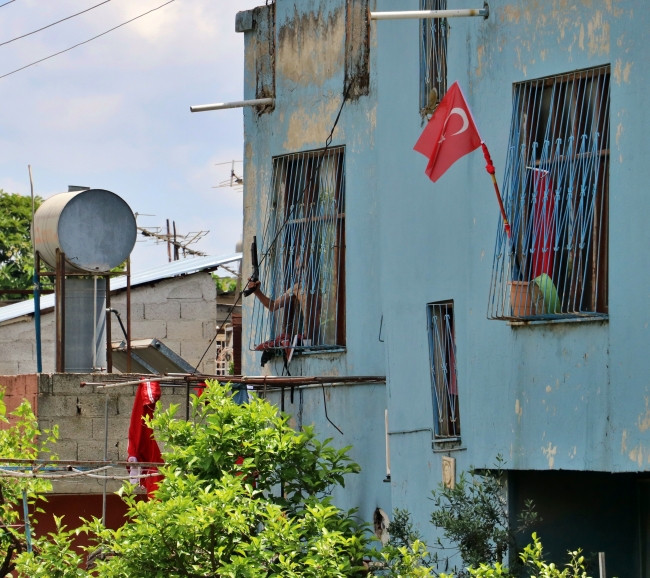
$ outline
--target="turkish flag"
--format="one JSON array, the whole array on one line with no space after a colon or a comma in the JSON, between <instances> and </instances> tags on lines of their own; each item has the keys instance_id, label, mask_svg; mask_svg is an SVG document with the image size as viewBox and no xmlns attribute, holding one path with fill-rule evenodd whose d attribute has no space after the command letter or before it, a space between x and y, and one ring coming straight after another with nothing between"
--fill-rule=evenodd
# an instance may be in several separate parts
<instances>
[{"instance_id":1,"label":"turkish flag","mask_svg":"<svg viewBox=\"0 0 650 578\"><path fill-rule=\"evenodd\" d=\"M455 81L439 104L416 144L414 149L428 158L429 162L425 172L434 183L458 160L481 146L482 141L471 113L458 82Z\"/></svg>"}]
</instances>

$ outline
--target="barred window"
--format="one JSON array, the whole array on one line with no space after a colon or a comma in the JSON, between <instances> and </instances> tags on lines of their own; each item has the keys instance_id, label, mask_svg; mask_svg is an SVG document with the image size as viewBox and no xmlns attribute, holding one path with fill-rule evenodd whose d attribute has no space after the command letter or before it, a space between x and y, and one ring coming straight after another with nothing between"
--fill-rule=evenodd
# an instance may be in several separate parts
<instances>
[{"instance_id":1,"label":"barred window","mask_svg":"<svg viewBox=\"0 0 650 578\"><path fill-rule=\"evenodd\" d=\"M509 240L500 222L494 257L488 316L494 319L524 320L587 317L606 317L608 310L608 236L610 67L606 66L515 84L513 110L503 189L505 206L513 234Z\"/></svg>"},{"instance_id":2,"label":"barred window","mask_svg":"<svg viewBox=\"0 0 650 578\"><path fill-rule=\"evenodd\" d=\"M290 347L296 350L338 348L345 345L345 181L344 146L277 157L273 160L273 177L261 254L266 255L260 270L261 291L272 301L268 309L259 300L255 301L250 345L252 349L269 349Z\"/></svg>"},{"instance_id":3,"label":"barred window","mask_svg":"<svg viewBox=\"0 0 650 578\"><path fill-rule=\"evenodd\" d=\"M428 304L427 309L429 337L430 367L433 403L435 415L435 437L440 438L460 438L460 418L459 411L455 337L454 324L453 301Z\"/></svg>"},{"instance_id":4,"label":"barred window","mask_svg":"<svg viewBox=\"0 0 650 578\"><path fill-rule=\"evenodd\" d=\"M423 118L433 113L435 107L445 94L447 89L447 50L448 28L447 19L421 19L420 78L420 111ZM447 10L447 0L420 0L421 10Z\"/></svg>"}]
</instances>

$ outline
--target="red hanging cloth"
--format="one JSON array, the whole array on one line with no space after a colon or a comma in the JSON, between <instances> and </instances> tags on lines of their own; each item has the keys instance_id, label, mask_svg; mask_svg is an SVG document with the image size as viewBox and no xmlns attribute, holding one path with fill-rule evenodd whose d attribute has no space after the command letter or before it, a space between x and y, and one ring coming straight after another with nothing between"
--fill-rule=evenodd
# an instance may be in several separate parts
<instances>
[{"instance_id":1,"label":"red hanging cloth","mask_svg":"<svg viewBox=\"0 0 650 578\"><path fill-rule=\"evenodd\" d=\"M142 462L163 463L161 453L153 431L144 421L145 417L153 417L156 402L160 400L161 394L160 382L154 381L142 380L137 390L130 421L128 441L128 462ZM145 488L149 497L157 488L162 478L161 474L139 479L140 486ZM144 468L142 474L158 472L158 468Z\"/></svg>"}]
</instances>

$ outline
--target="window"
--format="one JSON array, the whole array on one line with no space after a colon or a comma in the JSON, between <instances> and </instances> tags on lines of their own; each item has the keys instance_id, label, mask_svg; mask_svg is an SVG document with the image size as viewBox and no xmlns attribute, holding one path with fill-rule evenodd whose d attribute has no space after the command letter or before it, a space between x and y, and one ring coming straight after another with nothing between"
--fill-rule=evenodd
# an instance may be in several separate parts
<instances>
[{"instance_id":1,"label":"window","mask_svg":"<svg viewBox=\"0 0 650 578\"><path fill-rule=\"evenodd\" d=\"M429 304L427 308L429 335L430 367L433 402L435 417L435 438L459 438L461 434L458 398L457 371L453 305L453 301Z\"/></svg>"},{"instance_id":2,"label":"window","mask_svg":"<svg viewBox=\"0 0 650 578\"><path fill-rule=\"evenodd\" d=\"M340 348L345 345L345 182L344 146L330 149L282 156L274 159L272 186L262 246L260 277L262 292L270 299L269 308L256 299L253 314L252 349L292 348L296 350Z\"/></svg>"},{"instance_id":3,"label":"window","mask_svg":"<svg viewBox=\"0 0 650 578\"><path fill-rule=\"evenodd\" d=\"M610 68L606 66L522 83L514 84L513 111L503 190L504 202L513 235L508 239L500 222L494 258L488 316L494 319L526 320L589 317L604 318L608 312L608 237Z\"/></svg>"},{"instance_id":4,"label":"window","mask_svg":"<svg viewBox=\"0 0 650 578\"><path fill-rule=\"evenodd\" d=\"M447 91L447 50L448 28L447 19L422 19L421 23L420 76L420 111L423 118L433 113L434 108ZM447 0L420 0L421 10L447 10ZM431 93L435 88L435 93Z\"/></svg>"}]
</instances>

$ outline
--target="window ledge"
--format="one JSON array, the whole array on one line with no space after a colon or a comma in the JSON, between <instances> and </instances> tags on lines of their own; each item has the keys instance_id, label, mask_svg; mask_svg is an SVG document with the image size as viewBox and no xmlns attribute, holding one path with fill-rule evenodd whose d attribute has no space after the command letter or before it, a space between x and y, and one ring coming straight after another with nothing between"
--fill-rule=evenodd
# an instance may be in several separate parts
<instances>
[{"instance_id":1,"label":"window ledge","mask_svg":"<svg viewBox=\"0 0 650 578\"><path fill-rule=\"evenodd\" d=\"M508 321L507 324L514 327L533 325L555 324L576 323L580 323L609 322L609 315L605 314L599 315L561 318L545 319L519 320L520 321Z\"/></svg>"},{"instance_id":2,"label":"window ledge","mask_svg":"<svg viewBox=\"0 0 650 578\"><path fill-rule=\"evenodd\" d=\"M347 352L347 347L332 347L334 348L312 349L296 349L294 355L309 355L328 354L332 354L336 353L338 354Z\"/></svg>"},{"instance_id":3,"label":"window ledge","mask_svg":"<svg viewBox=\"0 0 650 578\"><path fill-rule=\"evenodd\" d=\"M468 448L462 446L461 437L451 437L449 438L437 438L432 441L432 448L434 453L445 453L455 451L464 451Z\"/></svg>"}]
</instances>

